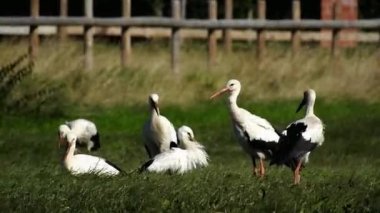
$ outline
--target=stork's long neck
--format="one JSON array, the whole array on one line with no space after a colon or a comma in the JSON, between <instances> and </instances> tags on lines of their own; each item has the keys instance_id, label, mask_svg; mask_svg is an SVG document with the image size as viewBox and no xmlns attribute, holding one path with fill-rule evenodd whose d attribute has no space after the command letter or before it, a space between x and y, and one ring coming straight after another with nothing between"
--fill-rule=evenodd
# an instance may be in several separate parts
<instances>
[{"instance_id":1,"label":"stork's long neck","mask_svg":"<svg viewBox=\"0 0 380 213\"><path fill-rule=\"evenodd\" d=\"M151 113L151 124L154 129L160 128L160 124L159 119L160 116L154 108L152 106Z\"/></svg>"},{"instance_id":2,"label":"stork's long neck","mask_svg":"<svg viewBox=\"0 0 380 213\"><path fill-rule=\"evenodd\" d=\"M239 91L233 91L228 98L228 103L231 115L234 118L232 119L237 119L238 115L238 110L239 108L237 104L237 98L239 94Z\"/></svg>"},{"instance_id":3,"label":"stork's long neck","mask_svg":"<svg viewBox=\"0 0 380 213\"><path fill-rule=\"evenodd\" d=\"M157 112L153 106L151 106L150 110L151 108L151 119L154 120L158 118L159 116L159 109L157 109Z\"/></svg>"},{"instance_id":4,"label":"stork's long neck","mask_svg":"<svg viewBox=\"0 0 380 213\"><path fill-rule=\"evenodd\" d=\"M307 104L306 112L306 116L310 116L314 115L314 102L316 101L312 100Z\"/></svg>"},{"instance_id":5,"label":"stork's long neck","mask_svg":"<svg viewBox=\"0 0 380 213\"><path fill-rule=\"evenodd\" d=\"M71 162L74 156L74 154L76 146L76 142L72 142L67 149L64 159L65 166L66 164L67 166L70 165Z\"/></svg>"}]
</instances>

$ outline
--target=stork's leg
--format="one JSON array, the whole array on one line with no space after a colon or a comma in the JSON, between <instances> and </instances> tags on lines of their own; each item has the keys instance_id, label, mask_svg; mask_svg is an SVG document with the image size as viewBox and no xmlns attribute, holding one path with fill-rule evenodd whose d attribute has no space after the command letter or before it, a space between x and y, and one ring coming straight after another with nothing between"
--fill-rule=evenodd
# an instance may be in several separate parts
<instances>
[{"instance_id":1,"label":"stork's leg","mask_svg":"<svg viewBox=\"0 0 380 213\"><path fill-rule=\"evenodd\" d=\"M299 160L296 168L294 171L294 184L299 184L300 182L300 177L301 179L300 173L300 169L302 165L302 160Z\"/></svg>"},{"instance_id":2,"label":"stork's leg","mask_svg":"<svg viewBox=\"0 0 380 213\"><path fill-rule=\"evenodd\" d=\"M253 169L253 174L254 176L258 176L259 172L259 168L256 168L256 159L253 157L251 157L252 161Z\"/></svg>"},{"instance_id":3,"label":"stork's leg","mask_svg":"<svg viewBox=\"0 0 380 213\"><path fill-rule=\"evenodd\" d=\"M263 177L265 174L265 169L263 160L260 158L260 177Z\"/></svg>"}]
</instances>

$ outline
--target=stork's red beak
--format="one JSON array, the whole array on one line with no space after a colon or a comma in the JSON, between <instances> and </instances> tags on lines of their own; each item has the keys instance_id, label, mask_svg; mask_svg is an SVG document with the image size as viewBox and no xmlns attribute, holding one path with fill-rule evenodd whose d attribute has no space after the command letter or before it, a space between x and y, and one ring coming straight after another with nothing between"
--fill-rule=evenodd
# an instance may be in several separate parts
<instances>
[{"instance_id":1,"label":"stork's red beak","mask_svg":"<svg viewBox=\"0 0 380 213\"><path fill-rule=\"evenodd\" d=\"M213 99L222 94L228 91L229 89L226 87L217 92L213 94L210 98L211 99Z\"/></svg>"}]
</instances>

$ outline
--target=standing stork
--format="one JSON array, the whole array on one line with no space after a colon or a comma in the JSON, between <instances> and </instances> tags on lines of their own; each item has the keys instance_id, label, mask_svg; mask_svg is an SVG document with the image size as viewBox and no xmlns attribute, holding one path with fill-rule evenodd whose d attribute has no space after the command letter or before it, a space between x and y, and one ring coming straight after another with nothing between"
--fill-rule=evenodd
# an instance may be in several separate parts
<instances>
[{"instance_id":1,"label":"standing stork","mask_svg":"<svg viewBox=\"0 0 380 213\"><path fill-rule=\"evenodd\" d=\"M143 128L144 145L148 155L150 159L160 153L164 152L170 149L170 144L173 143L177 144L177 137L175 129L173 125L166 117L161 115L158 105L159 96L156 94L151 94L148 99L151 113L149 120L145 124Z\"/></svg>"},{"instance_id":2,"label":"standing stork","mask_svg":"<svg viewBox=\"0 0 380 213\"><path fill-rule=\"evenodd\" d=\"M233 79L228 81L226 87L225 87L211 96L210 99L212 99L224 93L229 93L228 104L232 121L234 131L237 138L244 151L248 153L252 159L253 169L254 174L263 177L265 173L265 170L263 160L270 158L272 155L272 151L269 147L277 144L280 137L270 123L266 120L258 116L252 114L248 111L242 108L237 105L237 98L239 94L241 89L241 83L237 80ZM259 159L260 166L257 170L256 166L256 159ZM268 145L268 148L265 146Z\"/></svg>"},{"instance_id":3,"label":"standing stork","mask_svg":"<svg viewBox=\"0 0 380 213\"><path fill-rule=\"evenodd\" d=\"M187 126L183 126L178 129L178 139L183 145L184 149L177 147L177 144L172 142L171 145L170 150L161 153L157 155L153 158L141 166L140 172L144 171L155 172L159 173L168 171L170 172L182 174L191 170L195 169L199 167L204 167L208 165L208 156L205 150L203 145L199 144L194 138L194 134L191 128Z\"/></svg>"},{"instance_id":4,"label":"standing stork","mask_svg":"<svg viewBox=\"0 0 380 213\"><path fill-rule=\"evenodd\" d=\"M108 176L114 176L119 174L123 171L121 169L109 161L99 157L89 155L81 154L74 154L75 149L77 140L76 134L72 132L68 132L64 140L67 146L67 150L63 159L63 163L65 167L71 174L75 175L88 174L92 174Z\"/></svg>"},{"instance_id":5,"label":"standing stork","mask_svg":"<svg viewBox=\"0 0 380 213\"><path fill-rule=\"evenodd\" d=\"M309 89L304 92L304 98L295 112L299 112L302 107L306 105L306 113L305 117L288 125L287 129L283 131L283 136L281 137L278 150L271 162L271 164L275 164L279 165L284 164L292 169L294 174L294 184L299 184L301 176L300 173L301 167L308 163L310 154L317 146L321 146L324 141L324 126L322 122L314 113L314 107L316 96L315 90Z\"/></svg>"},{"instance_id":6,"label":"standing stork","mask_svg":"<svg viewBox=\"0 0 380 213\"><path fill-rule=\"evenodd\" d=\"M86 146L89 152L90 151L95 151L100 148L100 139L99 134L97 130L96 125L92 122L88 120L84 119L78 119L71 121L67 122L67 121L63 124L59 126L59 140L62 142L69 131L70 132L71 132L77 136L78 140L78 146Z\"/></svg>"}]
</instances>

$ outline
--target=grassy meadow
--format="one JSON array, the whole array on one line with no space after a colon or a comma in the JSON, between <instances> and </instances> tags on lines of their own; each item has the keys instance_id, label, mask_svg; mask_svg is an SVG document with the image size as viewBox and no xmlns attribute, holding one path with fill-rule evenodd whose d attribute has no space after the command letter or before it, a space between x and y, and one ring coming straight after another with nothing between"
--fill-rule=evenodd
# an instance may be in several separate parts
<instances>
[{"instance_id":1,"label":"grassy meadow","mask_svg":"<svg viewBox=\"0 0 380 213\"><path fill-rule=\"evenodd\" d=\"M170 58L167 41L154 41L134 44L132 64L126 69L120 68L118 43L111 41L101 41L95 45L95 70L87 72L82 69L81 42L71 41L59 46L54 40L43 40L33 73L18 84L7 98L11 100L28 91L59 85L60 90L55 93L36 110L33 105L20 109L1 111L0 132L0 212L199 212L376 212L380 211L380 120L380 67L379 52L373 45L363 46L342 52L340 59L330 60L328 50L305 46L300 54L292 57L289 49L283 44L270 44L266 58L259 63L255 60L254 48L244 43L237 44L234 54L219 54L216 66L211 70L207 69L205 44L199 43L184 46L181 58L181 73L175 75L170 72ZM239 99L239 105L268 120L277 128L283 128L290 122L304 115L294 113L303 90L310 87L317 91L316 113L326 124L325 143L311 154L310 162L303 171L300 186L292 186L292 172L286 167L267 166L267 176L262 179L252 176L251 162L234 138L224 98L212 101L207 98L230 78L239 79L242 83L242 93ZM136 173L135 171L147 158L142 142L142 125L148 117L147 96L153 92L159 92L161 112L178 127L185 124L193 128L196 138L205 145L210 156L210 166L182 175ZM62 151L57 148L57 127L61 122L80 117L88 118L96 123L100 132L102 148L91 154L105 157L127 171L126 175L113 178L100 178L92 175L75 177L66 172L60 162ZM2 39L0 43L0 66L8 63L26 51L27 41L18 39Z\"/></svg>"}]
</instances>

